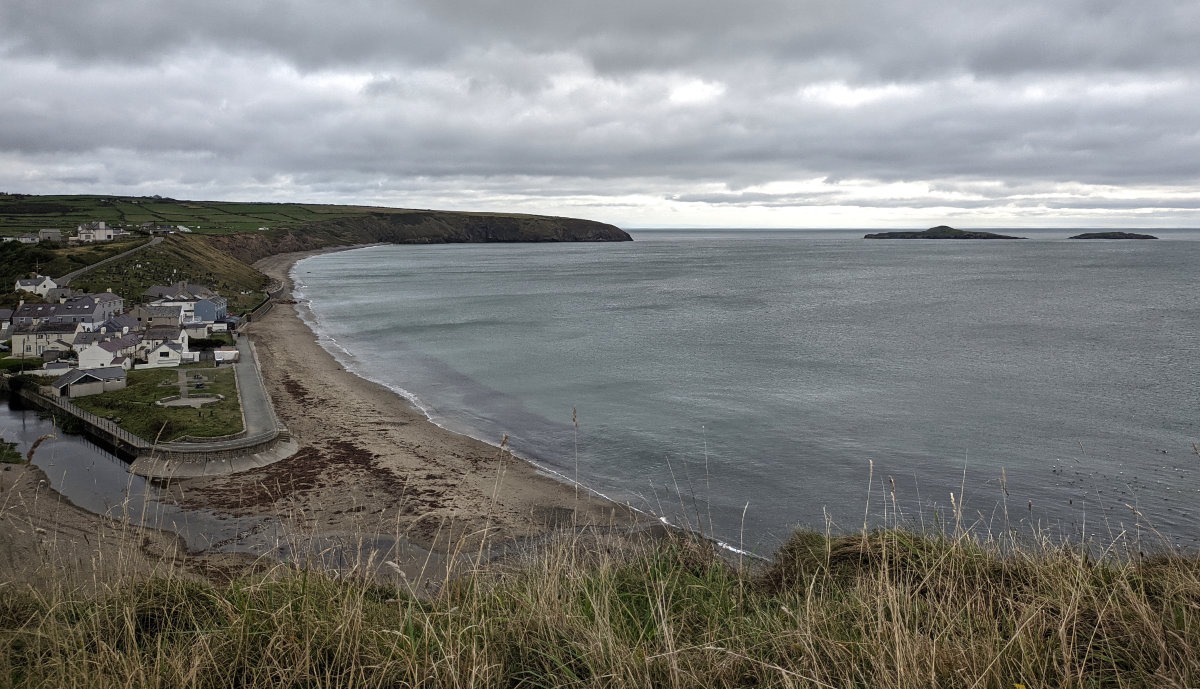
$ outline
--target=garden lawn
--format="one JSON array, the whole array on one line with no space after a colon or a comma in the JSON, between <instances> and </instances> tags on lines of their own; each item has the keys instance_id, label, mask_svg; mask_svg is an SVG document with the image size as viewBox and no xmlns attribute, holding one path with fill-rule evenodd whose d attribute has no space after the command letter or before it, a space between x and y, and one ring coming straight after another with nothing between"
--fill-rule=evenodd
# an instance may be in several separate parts
<instances>
[{"instance_id":1,"label":"garden lawn","mask_svg":"<svg viewBox=\"0 0 1200 689\"><path fill-rule=\"evenodd\" d=\"M202 437L217 437L238 433L244 429L233 367L214 369L207 364L197 364L176 368L149 369L129 371L125 389L72 400L77 406L98 416L114 420L123 428L149 441L168 442L185 436ZM189 394L221 394L225 399L198 409L188 407L160 407L154 404L157 400L179 395L178 372L183 370L189 378ZM192 389L190 379L195 373L207 377L203 390Z\"/></svg>"},{"instance_id":2,"label":"garden lawn","mask_svg":"<svg viewBox=\"0 0 1200 689\"><path fill-rule=\"evenodd\" d=\"M8 371L13 370L25 370L41 368L44 362L42 358L23 358L9 357L0 359L0 370Z\"/></svg>"}]
</instances>

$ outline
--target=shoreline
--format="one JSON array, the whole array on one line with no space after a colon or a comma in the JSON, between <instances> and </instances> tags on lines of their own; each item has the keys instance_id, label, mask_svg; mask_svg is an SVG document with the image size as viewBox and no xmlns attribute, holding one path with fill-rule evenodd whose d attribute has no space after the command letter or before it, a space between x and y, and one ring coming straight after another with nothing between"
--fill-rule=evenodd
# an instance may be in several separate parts
<instances>
[{"instance_id":1,"label":"shoreline","mask_svg":"<svg viewBox=\"0 0 1200 689\"><path fill-rule=\"evenodd\" d=\"M312 333L316 344L326 351L347 373L367 383L380 386L388 390L423 415L428 422L450 434L463 437L489 445L497 452L501 449L500 444L461 430L456 430L438 421L416 395L408 391L371 378L348 367L341 357L323 344L322 338L312 323L298 312L295 316L307 326ZM530 465L541 474L558 482L573 490L577 488L595 498L629 509L650 520L658 521L653 515L619 502L597 490L575 480L563 473L541 463L537 460L505 448L510 455ZM296 257L285 269L287 298L294 300L296 304L281 304L282 307L293 306L298 310L303 309L316 321L316 316L303 300L297 298L294 282L291 277L291 271L297 263L313 256L365 248L391 245L384 243L375 243L343 247L329 248L304 252L296 252ZM350 358L354 355L339 344L336 346ZM337 342L331 338L324 341Z\"/></svg>"},{"instance_id":2,"label":"shoreline","mask_svg":"<svg viewBox=\"0 0 1200 689\"><path fill-rule=\"evenodd\" d=\"M657 524L651 517L560 480L505 448L439 427L410 400L387 387L348 371L319 341L317 335L288 301L295 299L289 270L298 260L314 255L362 247L352 246L267 256L254 266L283 285L276 308L244 327L258 354L264 380L278 416L301 447L293 457L268 466L236 474L181 480L173 487L181 506L216 510L237 518L278 518L282 535L278 549L293 558L306 548L322 556L332 547L340 561L378 558L380 553L407 580L438 578L454 568L456 555L495 546L505 551L514 544L543 538L563 529L606 532ZM356 542L357 551L346 553L345 547Z\"/></svg>"}]
</instances>

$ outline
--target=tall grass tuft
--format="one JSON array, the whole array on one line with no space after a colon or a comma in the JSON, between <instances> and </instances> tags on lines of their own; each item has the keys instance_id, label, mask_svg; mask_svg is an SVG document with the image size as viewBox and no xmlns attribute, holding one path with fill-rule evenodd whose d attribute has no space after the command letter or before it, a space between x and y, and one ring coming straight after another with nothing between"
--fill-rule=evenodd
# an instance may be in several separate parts
<instances>
[{"instance_id":1,"label":"tall grass tuft","mask_svg":"<svg viewBox=\"0 0 1200 689\"><path fill-rule=\"evenodd\" d=\"M519 562L482 563L425 599L376 581L282 566L219 585L176 576L158 577L90 592L41 594L9 585L0 589L0 686L179 687L559 687L656 686L679 687L1191 687L1200 685L1200 558L1172 552L1144 558L1132 547L1099 552L1048 541L1016 543L956 534L923 534L895 528L838 536L798 530L765 566L740 567L698 537L562 539L522 555Z\"/></svg>"}]
</instances>

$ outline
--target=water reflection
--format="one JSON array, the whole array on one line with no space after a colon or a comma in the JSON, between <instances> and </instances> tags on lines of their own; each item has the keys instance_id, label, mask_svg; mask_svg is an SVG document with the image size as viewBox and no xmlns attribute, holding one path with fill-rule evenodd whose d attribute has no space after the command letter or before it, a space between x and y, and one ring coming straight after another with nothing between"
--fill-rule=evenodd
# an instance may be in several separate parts
<instances>
[{"instance_id":1,"label":"water reflection","mask_svg":"<svg viewBox=\"0 0 1200 689\"><path fill-rule=\"evenodd\" d=\"M66 434L36 410L23 405L18 397L0 405L0 437L17 444L18 451L25 454L39 438L50 436L37 447L31 463L44 472L52 488L77 506L89 511L133 524L175 532L182 537L190 551L249 552L259 554L270 553L279 541L279 524L276 518L241 519L207 510L181 508L165 487L129 472L127 462L83 435Z\"/></svg>"}]
</instances>

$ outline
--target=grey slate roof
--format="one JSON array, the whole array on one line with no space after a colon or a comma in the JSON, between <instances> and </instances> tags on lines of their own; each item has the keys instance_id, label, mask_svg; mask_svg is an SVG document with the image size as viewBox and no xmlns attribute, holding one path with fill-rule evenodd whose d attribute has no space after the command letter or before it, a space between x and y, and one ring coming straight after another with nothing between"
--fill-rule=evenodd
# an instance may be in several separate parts
<instances>
[{"instance_id":1,"label":"grey slate roof","mask_svg":"<svg viewBox=\"0 0 1200 689\"><path fill-rule=\"evenodd\" d=\"M94 369L76 369L67 373L55 380L52 384L55 388L61 388L81 381L89 377L98 381L117 380L125 379L126 374L123 368L119 367L105 367Z\"/></svg>"},{"instance_id":2,"label":"grey slate roof","mask_svg":"<svg viewBox=\"0 0 1200 689\"><path fill-rule=\"evenodd\" d=\"M149 298L165 298L175 300L187 300L205 298L216 295L210 289L202 285L194 284L177 283L169 286L158 285L150 287L142 295Z\"/></svg>"},{"instance_id":3,"label":"grey slate roof","mask_svg":"<svg viewBox=\"0 0 1200 689\"><path fill-rule=\"evenodd\" d=\"M13 334L45 333L46 334L63 334L74 333L79 325L72 323L36 323L32 324L17 325Z\"/></svg>"},{"instance_id":4,"label":"grey slate roof","mask_svg":"<svg viewBox=\"0 0 1200 689\"><path fill-rule=\"evenodd\" d=\"M146 330L142 339L146 341L164 341L175 340L179 338L182 328L178 326L156 326Z\"/></svg>"},{"instance_id":5,"label":"grey slate roof","mask_svg":"<svg viewBox=\"0 0 1200 689\"><path fill-rule=\"evenodd\" d=\"M130 334L121 337L113 338L103 342L99 343L99 346L108 352L115 353L121 350L137 345L142 339L136 335Z\"/></svg>"},{"instance_id":6,"label":"grey slate roof","mask_svg":"<svg viewBox=\"0 0 1200 689\"><path fill-rule=\"evenodd\" d=\"M126 313L109 318L100 328L114 332L120 332L125 329L134 330L140 329L141 325L133 315Z\"/></svg>"},{"instance_id":7,"label":"grey slate roof","mask_svg":"<svg viewBox=\"0 0 1200 689\"><path fill-rule=\"evenodd\" d=\"M150 305L142 307L143 311L147 316L152 318L165 317L173 317L178 319L182 312L182 307L178 305L170 306L161 306Z\"/></svg>"},{"instance_id":8,"label":"grey slate roof","mask_svg":"<svg viewBox=\"0 0 1200 689\"><path fill-rule=\"evenodd\" d=\"M14 312L12 317L14 321L21 319L48 319L54 317L58 312L59 304L22 304Z\"/></svg>"}]
</instances>

